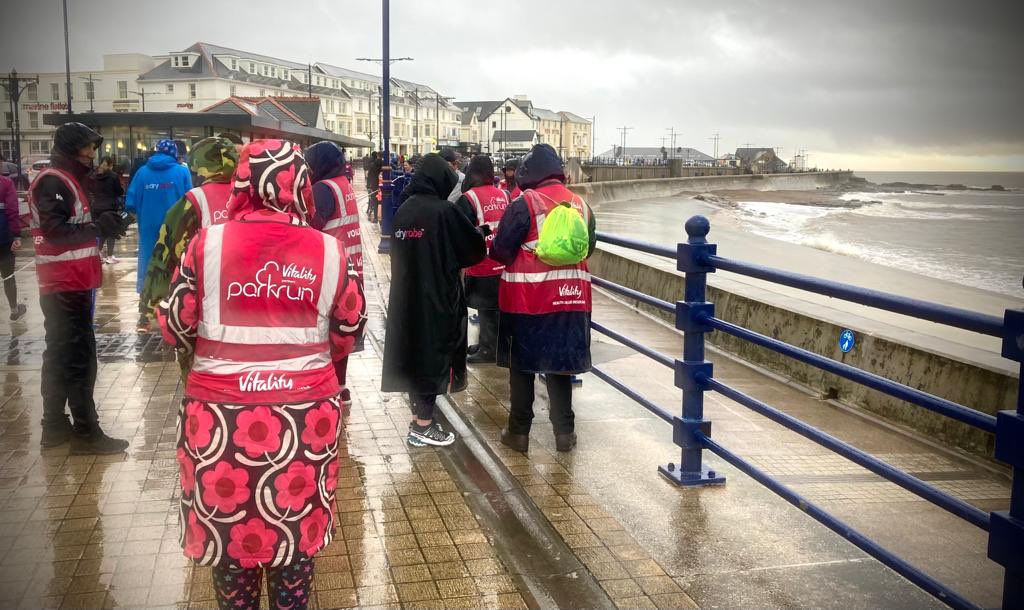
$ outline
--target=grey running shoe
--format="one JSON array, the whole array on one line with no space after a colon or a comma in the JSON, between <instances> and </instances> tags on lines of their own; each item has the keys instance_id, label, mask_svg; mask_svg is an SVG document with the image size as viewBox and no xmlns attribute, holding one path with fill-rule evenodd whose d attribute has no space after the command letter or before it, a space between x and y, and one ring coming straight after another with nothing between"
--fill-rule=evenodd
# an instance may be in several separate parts
<instances>
[{"instance_id":1,"label":"grey running shoe","mask_svg":"<svg viewBox=\"0 0 1024 610\"><path fill-rule=\"evenodd\" d=\"M439 446L448 446L454 443L456 437L454 433L449 431L445 431L436 421L428 426L419 426L413 422L409 429L408 443L413 446L422 446L426 445Z\"/></svg>"}]
</instances>

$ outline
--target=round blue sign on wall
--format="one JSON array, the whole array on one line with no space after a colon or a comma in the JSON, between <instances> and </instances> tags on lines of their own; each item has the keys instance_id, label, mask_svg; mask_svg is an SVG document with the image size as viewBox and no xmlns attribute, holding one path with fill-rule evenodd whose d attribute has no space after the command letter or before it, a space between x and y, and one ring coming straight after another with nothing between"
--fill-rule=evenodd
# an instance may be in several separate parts
<instances>
[{"instance_id":1,"label":"round blue sign on wall","mask_svg":"<svg viewBox=\"0 0 1024 610\"><path fill-rule=\"evenodd\" d=\"M851 351L855 344L855 336L852 330L846 329L840 333L838 344L843 353L847 353Z\"/></svg>"}]
</instances>

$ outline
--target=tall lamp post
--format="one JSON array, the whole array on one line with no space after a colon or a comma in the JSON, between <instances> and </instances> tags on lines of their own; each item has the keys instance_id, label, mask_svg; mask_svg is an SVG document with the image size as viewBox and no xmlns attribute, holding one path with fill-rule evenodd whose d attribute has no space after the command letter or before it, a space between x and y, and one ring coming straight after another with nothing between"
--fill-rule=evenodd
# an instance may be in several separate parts
<instances>
[{"instance_id":1,"label":"tall lamp post","mask_svg":"<svg viewBox=\"0 0 1024 610\"><path fill-rule=\"evenodd\" d=\"M378 249L378 253L390 253L390 240L392 232L392 222L394 211L392 207L391 186L390 139L390 64L396 61L412 61L412 57L390 58L389 39L389 0L382 0L382 58L355 58L359 61L379 62L382 66L382 121L381 130L383 141L383 148L382 153L386 156L382 171L381 203L382 207L381 222L381 239Z\"/></svg>"},{"instance_id":2,"label":"tall lamp post","mask_svg":"<svg viewBox=\"0 0 1024 610\"><path fill-rule=\"evenodd\" d=\"M456 98L452 97L441 96L439 93L435 92L435 101L436 105L435 114L435 140L436 142L435 149L440 150L440 123L439 119L440 107L442 100L446 103Z\"/></svg>"},{"instance_id":3,"label":"tall lamp post","mask_svg":"<svg viewBox=\"0 0 1024 610\"><path fill-rule=\"evenodd\" d=\"M72 92L70 70L69 39L67 0L63 0L63 14L64 36L65 51L66 77L67 114L72 115Z\"/></svg>"},{"instance_id":4,"label":"tall lamp post","mask_svg":"<svg viewBox=\"0 0 1024 610\"><path fill-rule=\"evenodd\" d=\"M22 93L30 86L38 84L38 77L27 78L18 76L16 71L12 70L5 81L0 81L0 85L6 90L10 102L12 114L12 153L15 157L15 161L18 172L18 180L22 180L21 150L20 145L20 125L18 104Z\"/></svg>"}]
</instances>

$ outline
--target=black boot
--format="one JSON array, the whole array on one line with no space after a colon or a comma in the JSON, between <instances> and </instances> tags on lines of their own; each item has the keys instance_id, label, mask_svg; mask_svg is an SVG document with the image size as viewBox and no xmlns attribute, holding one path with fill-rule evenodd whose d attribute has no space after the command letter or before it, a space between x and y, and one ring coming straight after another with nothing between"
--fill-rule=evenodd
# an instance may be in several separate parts
<instances>
[{"instance_id":1,"label":"black boot","mask_svg":"<svg viewBox=\"0 0 1024 610\"><path fill-rule=\"evenodd\" d=\"M108 436L97 428L91 432L84 434L75 433L72 437L71 449L70 453L73 455L98 455L115 454L125 452L129 444L128 440L115 439Z\"/></svg>"},{"instance_id":2,"label":"black boot","mask_svg":"<svg viewBox=\"0 0 1024 610\"><path fill-rule=\"evenodd\" d=\"M507 428L502 429L500 439L503 444L516 451L527 454L529 445L529 436L526 434L512 434Z\"/></svg>"},{"instance_id":3,"label":"black boot","mask_svg":"<svg viewBox=\"0 0 1024 610\"><path fill-rule=\"evenodd\" d=\"M567 452L572 450L577 444L577 438L575 433L561 434L556 434L555 437L556 450L560 452Z\"/></svg>"},{"instance_id":4,"label":"black boot","mask_svg":"<svg viewBox=\"0 0 1024 610\"><path fill-rule=\"evenodd\" d=\"M490 351L486 351L482 349L479 349L468 356L466 362L475 364L482 363L496 363L496 354Z\"/></svg>"},{"instance_id":5,"label":"black boot","mask_svg":"<svg viewBox=\"0 0 1024 610\"><path fill-rule=\"evenodd\" d=\"M49 424L45 422L42 423L42 434L40 444L41 448L48 448L58 446L66 442L70 439L72 432L72 428L69 421L65 418L62 422L58 423Z\"/></svg>"}]
</instances>

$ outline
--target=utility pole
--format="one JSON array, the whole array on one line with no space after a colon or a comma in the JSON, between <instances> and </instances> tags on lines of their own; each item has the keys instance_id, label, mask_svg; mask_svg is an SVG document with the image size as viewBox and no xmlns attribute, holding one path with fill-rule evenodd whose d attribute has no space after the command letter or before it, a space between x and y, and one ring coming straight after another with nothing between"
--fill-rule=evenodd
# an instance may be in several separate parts
<instances>
[{"instance_id":1,"label":"utility pole","mask_svg":"<svg viewBox=\"0 0 1024 610\"><path fill-rule=\"evenodd\" d=\"M67 114L72 114L72 95L70 69L69 42L68 17L67 0L63 0L64 39L65 46L66 80Z\"/></svg>"},{"instance_id":2,"label":"utility pole","mask_svg":"<svg viewBox=\"0 0 1024 610\"><path fill-rule=\"evenodd\" d=\"M390 126L390 74L389 21L390 16L389 5L389 0L382 0L382 113L385 121L382 125L382 132L385 160L382 173L382 221L381 240L378 247L379 253L390 253L390 241L393 229L393 211L391 201Z\"/></svg>"},{"instance_id":3,"label":"utility pole","mask_svg":"<svg viewBox=\"0 0 1024 610\"><path fill-rule=\"evenodd\" d=\"M89 89L87 97L88 97L90 106L90 113L94 112L94 100L95 94L94 83L96 79L94 79L92 73L87 77L79 77L80 79L89 82Z\"/></svg>"},{"instance_id":4,"label":"utility pole","mask_svg":"<svg viewBox=\"0 0 1024 610\"><path fill-rule=\"evenodd\" d=\"M714 141L714 156L717 161L718 155L718 147L720 136L716 131L710 139Z\"/></svg>"},{"instance_id":5,"label":"utility pole","mask_svg":"<svg viewBox=\"0 0 1024 610\"><path fill-rule=\"evenodd\" d=\"M626 153L626 134L630 131L634 129L633 127L623 126L616 128L621 133L621 143L622 157L625 165Z\"/></svg>"},{"instance_id":6,"label":"utility pole","mask_svg":"<svg viewBox=\"0 0 1024 610\"><path fill-rule=\"evenodd\" d=\"M453 97L439 96L441 95L435 91L435 100L436 104L435 115L435 149L440 151L440 120L439 122L440 105L442 100L446 103L456 98Z\"/></svg>"},{"instance_id":7,"label":"utility pole","mask_svg":"<svg viewBox=\"0 0 1024 610\"><path fill-rule=\"evenodd\" d=\"M674 126L666 129L669 133L670 147L671 145L669 158L675 158L676 150L676 139L679 134L675 131Z\"/></svg>"},{"instance_id":8,"label":"utility pole","mask_svg":"<svg viewBox=\"0 0 1024 610\"><path fill-rule=\"evenodd\" d=\"M27 78L18 76L16 70L12 70L5 81L0 82L0 84L6 91L10 101L13 120L12 125L12 153L15 157L15 163L18 169L18 179L21 180L23 174L22 172L20 142L20 123L18 106L21 95L29 86L38 84L38 77Z\"/></svg>"}]
</instances>

